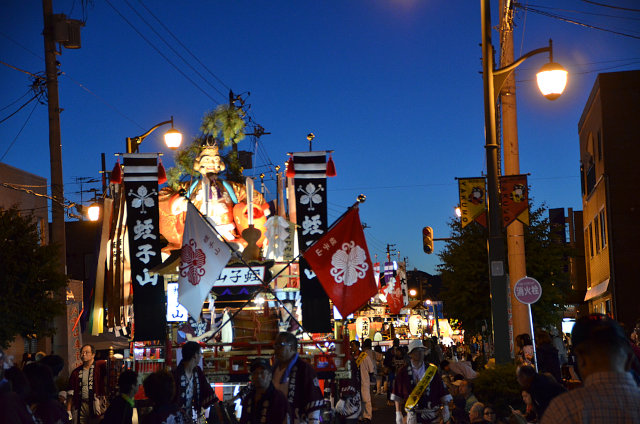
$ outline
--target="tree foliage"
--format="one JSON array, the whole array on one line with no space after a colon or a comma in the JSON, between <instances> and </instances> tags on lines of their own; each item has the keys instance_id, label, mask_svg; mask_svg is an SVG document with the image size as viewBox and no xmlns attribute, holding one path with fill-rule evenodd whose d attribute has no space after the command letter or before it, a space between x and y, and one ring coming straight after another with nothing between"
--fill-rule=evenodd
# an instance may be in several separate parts
<instances>
[{"instance_id":1,"label":"tree foliage","mask_svg":"<svg viewBox=\"0 0 640 424\"><path fill-rule=\"evenodd\" d=\"M55 295L66 287L66 276L58 271L57 247L52 245L40 245L37 229L31 216L21 216L15 207L7 210L0 209L0 267L0 317L2 317L0 328L0 346L6 349L18 334L23 336L35 334L39 337L51 336L55 332L50 323L55 316L65 312L65 299Z\"/></svg>"},{"instance_id":2,"label":"tree foliage","mask_svg":"<svg viewBox=\"0 0 640 424\"><path fill-rule=\"evenodd\" d=\"M462 229L459 221L452 219L448 224L451 230L451 239L439 256L442 262L438 269L442 275L443 287L441 294L446 315L460 319L464 329L473 333L478 332L483 324L491 325L490 289L488 265L487 240L488 230L475 222ZM524 227L526 265L527 275L537 279L542 287L542 298L532 306L534 324L541 327L556 324L563 309L564 301L570 289L569 278L566 268L566 258L572 253L567 246L553 241L552 229L546 214L546 209L544 205L537 208L530 207L530 225Z\"/></svg>"}]
</instances>

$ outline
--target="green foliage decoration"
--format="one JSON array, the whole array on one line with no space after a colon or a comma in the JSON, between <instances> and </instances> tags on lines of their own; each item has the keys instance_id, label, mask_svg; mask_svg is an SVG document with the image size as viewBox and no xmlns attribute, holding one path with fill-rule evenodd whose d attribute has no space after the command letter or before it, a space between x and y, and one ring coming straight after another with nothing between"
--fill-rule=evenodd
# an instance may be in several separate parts
<instances>
[{"instance_id":1,"label":"green foliage decoration","mask_svg":"<svg viewBox=\"0 0 640 424\"><path fill-rule=\"evenodd\" d=\"M215 110L205 114L202 121L201 130L203 134L212 136L221 142L221 147L232 147L245 138L245 132L246 123L244 119L245 115L244 111L232 104L223 104L218 106Z\"/></svg>"},{"instance_id":2,"label":"green foliage decoration","mask_svg":"<svg viewBox=\"0 0 640 424\"><path fill-rule=\"evenodd\" d=\"M33 217L21 215L15 206L9 209L0 209L0 270L0 317L2 317L0 328L0 347L7 348L17 335L23 336L36 334L40 338L53 335L56 331L50 324L54 317L65 312L65 298L61 296L67 283L67 277L58 271L58 247L53 245L40 245L40 238Z\"/></svg>"}]
</instances>

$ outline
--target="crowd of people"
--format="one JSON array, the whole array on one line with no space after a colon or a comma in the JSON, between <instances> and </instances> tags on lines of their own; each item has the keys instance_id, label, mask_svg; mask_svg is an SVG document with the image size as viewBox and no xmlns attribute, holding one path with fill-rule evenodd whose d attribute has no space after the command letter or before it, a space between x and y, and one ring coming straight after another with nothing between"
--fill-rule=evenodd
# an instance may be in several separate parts
<instances>
[{"instance_id":1,"label":"crowd of people","mask_svg":"<svg viewBox=\"0 0 640 424\"><path fill-rule=\"evenodd\" d=\"M577 320L571 335L571 350L562 352L554 346L552 335L536 335L535 355L530 338L519 336L516 341L517 381L522 390L523 409L513 409L509 416L501 415L494 405L480 402L474 390L480 370L470 347L457 346L453 349L443 349L436 339L413 339L403 347L397 338L386 352L372 348L371 339L350 341L350 355L347 360L348 377L338 380L337 398L332 408L325 399L313 367L299 355L298 339L292 333L282 332L274 340L274 358L256 357L249 363L250 383L232 399L220 402L199 365L202 356L201 345L192 341L185 343L181 348L182 360L172 372L164 370L147 375L142 384L151 407L137 409L138 421L143 424L219 423L236 422L243 424L267 423L284 424L316 424L329 421L340 424L367 424L375 420L371 395L387 396L388 408L395 407L395 424L476 423L563 423L640 423L640 345L640 325L636 326L630 338L614 320L602 314L592 314ZM64 367L62 357L44 354L21 367L11 366L0 350L0 423L21 424L130 424L134 415L134 396L140 385L138 375L130 369L119 374L117 395L108 400L105 383L106 363L96 359L94 346L86 345L81 348L82 365L71 371L66 390L58 391L55 380ZM560 366L575 363L575 377L581 380L580 386L567 388L564 384L573 374L564 379ZM242 406L239 421L232 417L232 404L239 400Z\"/></svg>"}]
</instances>

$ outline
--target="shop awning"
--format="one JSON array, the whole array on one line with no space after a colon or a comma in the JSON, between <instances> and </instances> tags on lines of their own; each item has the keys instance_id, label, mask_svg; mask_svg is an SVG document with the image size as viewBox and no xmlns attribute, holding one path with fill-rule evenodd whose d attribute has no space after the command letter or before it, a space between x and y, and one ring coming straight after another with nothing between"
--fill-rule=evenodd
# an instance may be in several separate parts
<instances>
[{"instance_id":1,"label":"shop awning","mask_svg":"<svg viewBox=\"0 0 640 424\"><path fill-rule=\"evenodd\" d=\"M606 280L588 289L584 299L586 301L590 300L603 294L607 291L609 282L611 280L607 279Z\"/></svg>"}]
</instances>

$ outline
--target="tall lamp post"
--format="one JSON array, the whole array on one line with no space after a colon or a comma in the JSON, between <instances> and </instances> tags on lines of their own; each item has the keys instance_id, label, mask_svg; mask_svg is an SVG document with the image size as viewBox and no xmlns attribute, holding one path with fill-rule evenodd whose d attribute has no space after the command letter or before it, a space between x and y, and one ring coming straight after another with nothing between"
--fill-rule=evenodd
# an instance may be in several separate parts
<instances>
[{"instance_id":1,"label":"tall lamp post","mask_svg":"<svg viewBox=\"0 0 640 424\"><path fill-rule=\"evenodd\" d=\"M173 115L171 119L157 124L143 134L132 138L128 137L126 139L126 153L139 153L139 146L146 137L161 126L168 124L171 124L171 128L165 133L164 138L166 144L170 149L175 150L180 146L182 139L182 134L174 128Z\"/></svg>"},{"instance_id":2,"label":"tall lamp post","mask_svg":"<svg viewBox=\"0 0 640 424\"><path fill-rule=\"evenodd\" d=\"M496 94L510 73L526 59L540 53L549 52L551 61L538 72L538 84L544 96L551 100L558 98L564 89L567 79L567 72L559 65L552 62L552 45L550 40L549 46L531 51L511 64L494 70L494 51L491 39L490 0L481 0L484 105L488 194L488 223L489 227L488 252L494 346L496 363L507 363L511 361L507 303L508 291L508 283L505 271L505 250L502 229L502 215L499 199L498 168L498 147L496 133L496 120L495 109L497 98Z\"/></svg>"}]
</instances>

